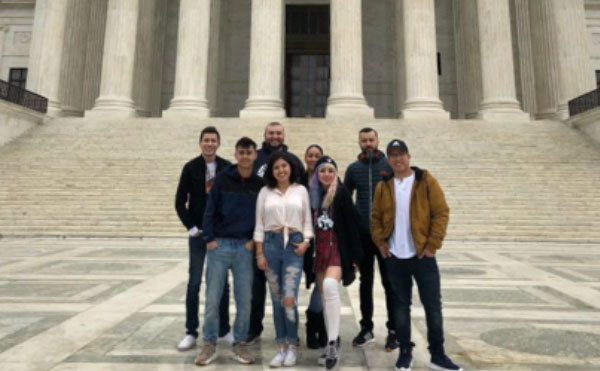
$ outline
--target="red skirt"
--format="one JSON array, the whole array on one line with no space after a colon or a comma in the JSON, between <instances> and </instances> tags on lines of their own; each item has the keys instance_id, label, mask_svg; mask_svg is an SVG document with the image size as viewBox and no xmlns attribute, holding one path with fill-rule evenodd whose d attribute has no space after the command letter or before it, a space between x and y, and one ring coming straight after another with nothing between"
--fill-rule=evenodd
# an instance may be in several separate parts
<instances>
[{"instance_id":1,"label":"red skirt","mask_svg":"<svg viewBox=\"0 0 600 371\"><path fill-rule=\"evenodd\" d=\"M341 266L337 237L333 230L316 230L316 255L313 264L313 272L316 273L325 272L328 267L333 266Z\"/></svg>"}]
</instances>

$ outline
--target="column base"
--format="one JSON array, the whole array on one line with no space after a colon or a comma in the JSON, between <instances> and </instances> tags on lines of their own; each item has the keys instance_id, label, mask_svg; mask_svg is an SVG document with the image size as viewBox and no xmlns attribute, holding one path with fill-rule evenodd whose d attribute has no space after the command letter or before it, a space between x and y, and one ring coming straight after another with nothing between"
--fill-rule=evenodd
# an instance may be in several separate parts
<instances>
[{"instance_id":1,"label":"column base","mask_svg":"<svg viewBox=\"0 0 600 371\"><path fill-rule=\"evenodd\" d=\"M367 105L366 101L363 96L338 96L328 98L328 104L326 108L326 118L335 118L339 117L344 118L355 118L374 119L374 109Z\"/></svg>"},{"instance_id":2,"label":"column base","mask_svg":"<svg viewBox=\"0 0 600 371\"><path fill-rule=\"evenodd\" d=\"M402 110L400 116L401 119L420 120L450 120L450 113L442 109L436 109L424 108L422 109L414 108Z\"/></svg>"},{"instance_id":3,"label":"column base","mask_svg":"<svg viewBox=\"0 0 600 371\"><path fill-rule=\"evenodd\" d=\"M63 115L63 111L60 102L51 100L49 98L46 114L51 117L55 118L64 116Z\"/></svg>"},{"instance_id":4,"label":"column base","mask_svg":"<svg viewBox=\"0 0 600 371\"><path fill-rule=\"evenodd\" d=\"M477 118L486 121L515 121L524 122L531 121L531 118L529 114L521 110L518 101L510 99L503 100L499 100L484 102L482 102Z\"/></svg>"},{"instance_id":5,"label":"column base","mask_svg":"<svg viewBox=\"0 0 600 371\"><path fill-rule=\"evenodd\" d=\"M282 101L280 99L272 98L250 98L246 100L245 108L240 111L240 117L243 118L286 118L286 113L283 107Z\"/></svg>"},{"instance_id":6,"label":"column base","mask_svg":"<svg viewBox=\"0 0 600 371\"><path fill-rule=\"evenodd\" d=\"M61 116L68 117L82 117L84 113L83 110L70 106L62 106L62 112Z\"/></svg>"},{"instance_id":7,"label":"column base","mask_svg":"<svg viewBox=\"0 0 600 371\"><path fill-rule=\"evenodd\" d=\"M518 109L485 109L487 110L482 110L478 113L477 118L481 120L488 121L494 121L527 122L532 120L529 114Z\"/></svg>"},{"instance_id":8,"label":"column base","mask_svg":"<svg viewBox=\"0 0 600 371\"><path fill-rule=\"evenodd\" d=\"M184 117L203 118L207 118L212 116L210 109L197 107L195 108L186 108L188 109L180 108L175 109L171 108L162 111L162 117L167 118L180 118Z\"/></svg>"},{"instance_id":9,"label":"column base","mask_svg":"<svg viewBox=\"0 0 600 371\"><path fill-rule=\"evenodd\" d=\"M129 98L125 97L99 97L96 101L95 106L90 110L85 111L85 117L96 118L110 117L111 118L126 118L139 117L133 101Z\"/></svg>"},{"instance_id":10,"label":"column base","mask_svg":"<svg viewBox=\"0 0 600 371\"><path fill-rule=\"evenodd\" d=\"M538 120L544 120L559 121L563 120L559 117L557 110L548 110L550 111L539 112L535 115L535 119Z\"/></svg>"},{"instance_id":11,"label":"column base","mask_svg":"<svg viewBox=\"0 0 600 371\"><path fill-rule=\"evenodd\" d=\"M163 117L180 117L184 116L191 117L206 118L211 116L211 111L208 105L208 101L206 99L190 96L180 96L172 99L168 109L163 111Z\"/></svg>"}]
</instances>

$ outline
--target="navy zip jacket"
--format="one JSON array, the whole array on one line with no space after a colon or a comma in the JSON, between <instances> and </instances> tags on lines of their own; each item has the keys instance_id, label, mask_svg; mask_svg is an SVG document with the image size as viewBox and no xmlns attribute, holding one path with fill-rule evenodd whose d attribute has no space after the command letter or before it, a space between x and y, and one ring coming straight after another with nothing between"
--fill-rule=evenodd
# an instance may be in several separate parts
<instances>
[{"instance_id":1,"label":"navy zip jacket","mask_svg":"<svg viewBox=\"0 0 600 371\"><path fill-rule=\"evenodd\" d=\"M344 184L351 195L356 189L356 205L360 218L361 233L370 233L370 217L371 213L373 196L377 183L385 176L393 174L393 172L387 161L385 153L378 151L371 156L367 156L364 152L358 156L358 160L349 165L346 171L344 179Z\"/></svg>"},{"instance_id":2,"label":"navy zip jacket","mask_svg":"<svg viewBox=\"0 0 600 371\"><path fill-rule=\"evenodd\" d=\"M258 174L262 178L266 169L269 156L274 152L264 141L261 149L257 151L257 158L253 165L253 173ZM294 160L294 164L298 171L298 179L295 181L299 182L304 175L305 171L304 166L299 158L291 152L288 151L288 146L282 145L280 150L289 153Z\"/></svg>"},{"instance_id":3,"label":"navy zip jacket","mask_svg":"<svg viewBox=\"0 0 600 371\"><path fill-rule=\"evenodd\" d=\"M202 156L198 156L185 164L182 171L175 199L175 208L180 219L183 225L189 230L195 226L200 229L202 228L207 196L205 183L206 171L206 162ZM232 163L216 155L216 174L218 174L224 169Z\"/></svg>"},{"instance_id":4,"label":"navy zip jacket","mask_svg":"<svg viewBox=\"0 0 600 371\"><path fill-rule=\"evenodd\" d=\"M211 242L218 237L225 238L252 239L255 222L255 212L257 196L264 183L262 179L254 174L247 178L241 178L237 169L237 165L229 165L223 172L218 174L209 194L203 222L203 238L205 242Z\"/></svg>"}]
</instances>

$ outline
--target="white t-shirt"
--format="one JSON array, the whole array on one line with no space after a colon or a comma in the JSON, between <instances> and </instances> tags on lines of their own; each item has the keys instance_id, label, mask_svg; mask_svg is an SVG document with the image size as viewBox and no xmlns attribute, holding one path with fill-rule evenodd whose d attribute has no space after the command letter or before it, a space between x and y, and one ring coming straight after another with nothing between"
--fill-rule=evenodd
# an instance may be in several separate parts
<instances>
[{"instance_id":1,"label":"white t-shirt","mask_svg":"<svg viewBox=\"0 0 600 371\"><path fill-rule=\"evenodd\" d=\"M403 259L408 259L416 256L416 250L411 230L410 215L410 199L415 176L414 171L412 175L401 180L394 176L394 184L396 205L395 210L395 219L394 230L389 240L390 244L390 251L396 258Z\"/></svg>"},{"instance_id":2,"label":"white t-shirt","mask_svg":"<svg viewBox=\"0 0 600 371\"><path fill-rule=\"evenodd\" d=\"M212 186L214 182L214 180L216 176L216 165L217 167L216 160L212 162L206 163L205 182L205 190L207 194L209 193Z\"/></svg>"},{"instance_id":3,"label":"white t-shirt","mask_svg":"<svg viewBox=\"0 0 600 371\"><path fill-rule=\"evenodd\" d=\"M308 192L304 186L297 184L291 184L284 194L276 188L271 189L265 185L258 194L256 206L256 221L253 239L258 242L264 242L264 232L284 228L284 242L287 246L287 241L290 229L302 232L304 239L309 239L313 237L312 217L310 208Z\"/></svg>"}]
</instances>

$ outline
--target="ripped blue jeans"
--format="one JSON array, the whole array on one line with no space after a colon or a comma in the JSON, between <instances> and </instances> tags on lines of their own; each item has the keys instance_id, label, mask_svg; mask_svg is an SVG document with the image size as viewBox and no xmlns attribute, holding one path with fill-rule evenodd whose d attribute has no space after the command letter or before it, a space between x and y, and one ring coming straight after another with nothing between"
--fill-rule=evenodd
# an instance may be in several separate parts
<instances>
[{"instance_id":1,"label":"ripped blue jeans","mask_svg":"<svg viewBox=\"0 0 600 371\"><path fill-rule=\"evenodd\" d=\"M303 256L297 256L295 252L296 246L292 243L298 243L303 241L302 233L297 232L290 233L287 246L283 247L283 234L278 232L266 232L264 237L263 248L268 267L265 273L270 291L273 308L273 314L276 333L276 342L279 344L298 344L298 317L297 300L303 265ZM293 306L285 306L284 302L284 298L293 298Z\"/></svg>"}]
</instances>

